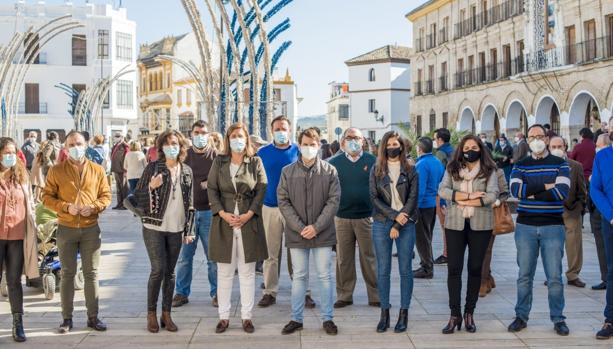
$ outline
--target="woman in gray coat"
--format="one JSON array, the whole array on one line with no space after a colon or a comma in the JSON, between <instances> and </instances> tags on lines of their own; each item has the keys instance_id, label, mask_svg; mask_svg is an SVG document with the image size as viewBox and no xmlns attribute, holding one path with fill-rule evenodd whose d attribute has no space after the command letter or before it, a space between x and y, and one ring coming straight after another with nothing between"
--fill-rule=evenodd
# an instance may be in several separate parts
<instances>
[{"instance_id":1,"label":"woman in gray coat","mask_svg":"<svg viewBox=\"0 0 613 349\"><path fill-rule=\"evenodd\" d=\"M448 258L448 277L447 282L451 314L448 325L441 331L445 334L453 333L456 327L459 331L463 320L467 332L476 332L476 326L473 319L473 313L476 306L481 280L481 274L483 262L493 229L493 216L492 205L498 197L498 184L496 174L496 166L489 151L478 137L471 135L466 135L461 141L448 165L443 179L439 186L439 196L448 202L447 215L445 221L445 237L447 242ZM468 261L467 266L468 276L464 317L462 319L461 306L462 272L464 264L464 255L468 246Z\"/></svg>"},{"instance_id":2,"label":"woman in gray coat","mask_svg":"<svg viewBox=\"0 0 613 349\"><path fill-rule=\"evenodd\" d=\"M209 239L209 258L218 264L218 299L220 320L216 328L216 333L224 333L228 327L231 305L231 296L235 271L238 267L240 287L242 326L245 332L252 333L254 328L251 318L255 294L255 265L268 257L261 213L267 182L265 172L260 158L255 156L246 127L240 122L230 126L224 138L225 152L215 158L208 179L208 194L213 216Z\"/></svg>"}]
</instances>

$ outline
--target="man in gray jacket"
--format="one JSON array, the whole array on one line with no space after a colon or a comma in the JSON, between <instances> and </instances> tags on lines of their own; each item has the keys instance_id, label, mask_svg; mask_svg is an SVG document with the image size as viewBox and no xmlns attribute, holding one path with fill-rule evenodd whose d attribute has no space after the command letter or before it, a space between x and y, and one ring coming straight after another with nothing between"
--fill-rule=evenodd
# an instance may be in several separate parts
<instances>
[{"instance_id":1,"label":"man in gray jacket","mask_svg":"<svg viewBox=\"0 0 613 349\"><path fill-rule=\"evenodd\" d=\"M299 135L300 157L296 163L286 166L283 170L277 191L278 205L286 223L284 232L286 244L290 251L294 274L291 293L292 313L291 321L283 328L282 334L290 334L303 328L303 314L308 277L309 256L311 251L315 261L320 288L321 302L321 317L326 334L336 335L338 331L333 321L332 248L336 243L336 236L334 218L339 206L340 198L340 184L335 167L317 157L320 146L320 136L316 129L310 128L305 130Z\"/></svg>"}]
</instances>

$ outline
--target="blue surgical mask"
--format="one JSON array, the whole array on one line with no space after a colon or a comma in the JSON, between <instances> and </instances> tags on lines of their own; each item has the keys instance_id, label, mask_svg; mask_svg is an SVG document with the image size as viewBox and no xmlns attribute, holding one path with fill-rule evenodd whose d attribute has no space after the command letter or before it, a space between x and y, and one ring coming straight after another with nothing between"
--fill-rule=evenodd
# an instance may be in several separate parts
<instances>
[{"instance_id":1,"label":"blue surgical mask","mask_svg":"<svg viewBox=\"0 0 613 349\"><path fill-rule=\"evenodd\" d=\"M74 160L75 161L81 161L85 155L87 149L83 146L74 146L68 149L70 158Z\"/></svg>"},{"instance_id":2,"label":"blue surgical mask","mask_svg":"<svg viewBox=\"0 0 613 349\"><path fill-rule=\"evenodd\" d=\"M180 150L179 146L175 145L165 145L164 147L163 145L163 150L165 157L172 160L176 160L177 159L180 152Z\"/></svg>"},{"instance_id":3,"label":"blue surgical mask","mask_svg":"<svg viewBox=\"0 0 613 349\"><path fill-rule=\"evenodd\" d=\"M351 153L355 153L359 152L362 148L362 146L359 141L355 140L348 140L346 144L347 150Z\"/></svg>"},{"instance_id":4,"label":"blue surgical mask","mask_svg":"<svg viewBox=\"0 0 613 349\"><path fill-rule=\"evenodd\" d=\"M286 144L288 141L288 132L284 131L275 131L273 137L274 135L274 141L279 144Z\"/></svg>"},{"instance_id":5,"label":"blue surgical mask","mask_svg":"<svg viewBox=\"0 0 613 349\"><path fill-rule=\"evenodd\" d=\"M15 166L17 161L17 157L16 154L3 154L1 162L3 167L9 169L7 168L11 168Z\"/></svg>"},{"instance_id":6,"label":"blue surgical mask","mask_svg":"<svg viewBox=\"0 0 613 349\"><path fill-rule=\"evenodd\" d=\"M207 135L194 135L192 138L192 142L195 147L201 149L207 146L209 136Z\"/></svg>"},{"instance_id":7,"label":"blue surgical mask","mask_svg":"<svg viewBox=\"0 0 613 349\"><path fill-rule=\"evenodd\" d=\"M241 153L245 150L246 144L246 140L243 138L235 138L230 140L230 147L232 151L233 152L237 153Z\"/></svg>"}]
</instances>

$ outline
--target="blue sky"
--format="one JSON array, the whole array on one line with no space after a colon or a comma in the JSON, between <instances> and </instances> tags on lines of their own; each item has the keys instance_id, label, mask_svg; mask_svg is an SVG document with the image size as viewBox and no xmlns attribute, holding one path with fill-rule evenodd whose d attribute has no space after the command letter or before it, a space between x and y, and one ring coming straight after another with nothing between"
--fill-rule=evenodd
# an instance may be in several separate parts
<instances>
[{"instance_id":1,"label":"blue sky","mask_svg":"<svg viewBox=\"0 0 613 349\"><path fill-rule=\"evenodd\" d=\"M326 113L325 103L328 95L328 83L332 81L345 81L348 77L347 68L343 61L387 44L395 44L409 46L411 42L411 23L403 16L426 0L294 0L277 18L282 21L286 16L290 18L292 26L283 36L292 40L293 44L279 63L279 73L285 72L287 67L298 86L299 96L305 98L299 107L299 114L303 116ZM123 0L123 4L128 10L128 17L137 22L137 43L142 43L155 41L167 35L184 33L191 30L187 22L187 18L179 0ZM197 1L202 13L207 12L203 0ZM72 0L78 4L85 0ZM94 2L107 2L100 0ZM48 3L61 1L55 0Z\"/></svg>"}]
</instances>

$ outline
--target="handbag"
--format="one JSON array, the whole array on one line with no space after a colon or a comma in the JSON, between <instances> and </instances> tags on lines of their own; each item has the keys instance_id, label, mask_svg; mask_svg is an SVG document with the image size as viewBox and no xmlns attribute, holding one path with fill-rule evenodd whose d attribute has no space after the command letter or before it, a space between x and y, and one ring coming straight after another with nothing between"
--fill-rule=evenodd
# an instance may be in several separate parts
<instances>
[{"instance_id":1,"label":"handbag","mask_svg":"<svg viewBox=\"0 0 613 349\"><path fill-rule=\"evenodd\" d=\"M511 213L510 209L506 202L502 202L500 206L493 208L494 220L494 226L492 234L495 235L500 235L510 233L515 230L515 225Z\"/></svg>"}]
</instances>

